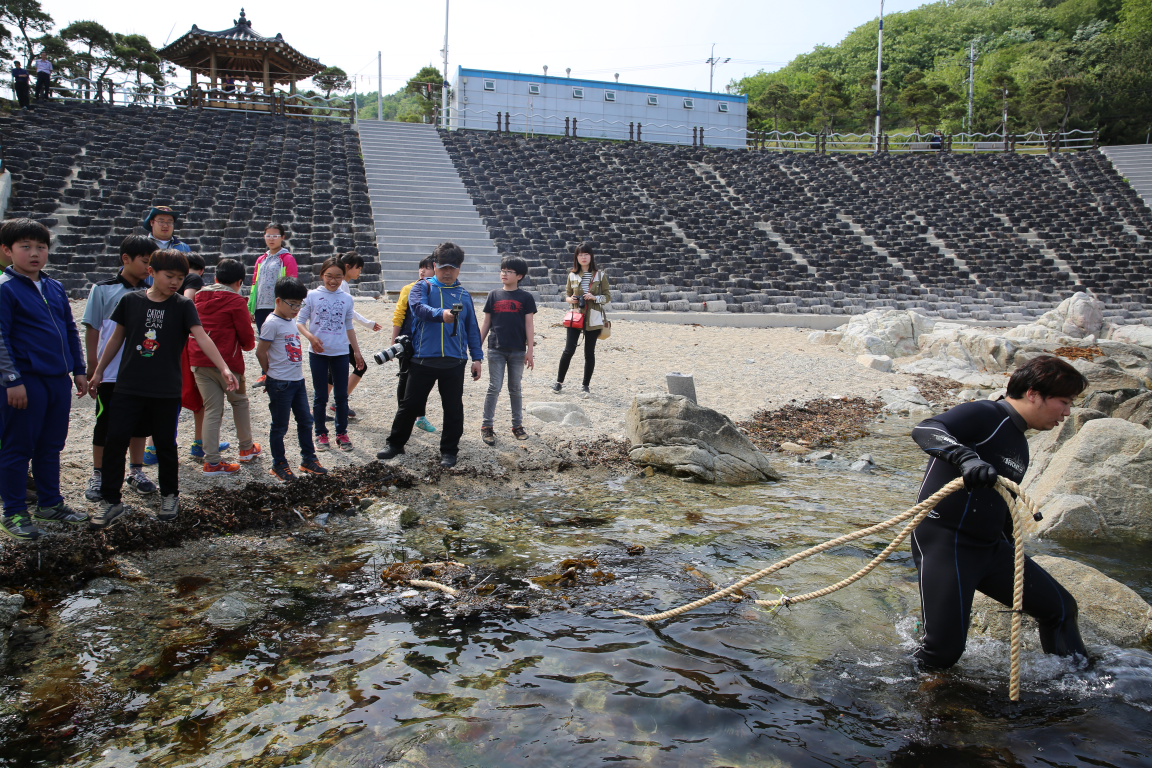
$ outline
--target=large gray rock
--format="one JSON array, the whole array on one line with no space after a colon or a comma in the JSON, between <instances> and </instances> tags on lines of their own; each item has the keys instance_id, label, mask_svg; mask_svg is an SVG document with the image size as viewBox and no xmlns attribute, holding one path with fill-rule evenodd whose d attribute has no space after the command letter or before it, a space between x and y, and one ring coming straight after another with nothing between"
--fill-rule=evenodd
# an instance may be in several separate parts
<instances>
[{"instance_id":1,"label":"large gray rock","mask_svg":"<svg viewBox=\"0 0 1152 768\"><path fill-rule=\"evenodd\" d=\"M24 604L24 597L20 594L0 592L0 667L7 661L8 640L11 628L15 622Z\"/></svg>"},{"instance_id":2,"label":"large gray rock","mask_svg":"<svg viewBox=\"0 0 1152 768\"><path fill-rule=\"evenodd\" d=\"M1040 473L1030 474L1023 487L1041 506L1046 518L1035 531L1040 536L1056 539L1098 538L1134 541L1152 541L1152 430L1115 417L1091 420L1057 450ZM1091 522L1090 509L1079 501L1059 498L1063 496L1085 496L1094 503L1097 522Z\"/></svg>"},{"instance_id":3,"label":"large gray rock","mask_svg":"<svg viewBox=\"0 0 1152 768\"><path fill-rule=\"evenodd\" d=\"M205 611L202 618L208 624L219 629L228 630L237 629L248 625L260 618L264 612L264 608L257 602L239 593L232 592L224 595L212 603Z\"/></svg>"},{"instance_id":4,"label":"large gray rock","mask_svg":"<svg viewBox=\"0 0 1152 768\"><path fill-rule=\"evenodd\" d=\"M1038 556L1033 559L1069 591L1077 601L1081 634L1088 645L1109 644L1122 647L1137 647L1152 639L1152 607L1132 589L1088 566L1073 560L1048 556ZM970 634L989 636L1007 642L1010 638L1011 614L1003 612L1006 607L978 592L973 603ZM1025 648L1039 648L1036 622L1026 615L1022 622L1022 643Z\"/></svg>"},{"instance_id":5,"label":"large gray rock","mask_svg":"<svg viewBox=\"0 0 1152 768\"><path fill-rule=\"evenodd\" d=\"M625 418L626 433L632 445L629 455L630 461L641 466L649 466L682 477L691 477L701 482L734 485L781 479L780 475L771 467L768 459L739 431L727 416L696 404L682 396L659 393L643 393L635 398Z\"/></svg>"},{"instance_id":6,"label":"large gray rock","mask_svg":"<svg viewBox=\"0 0 1152 768\"><path fill-rule=\"evenodd\" d=\"M524 409L526 413L542 421L552 423L558 423L566 426L583 427L591 426L591 421L581 407L573 403L561 402L537 402L527 404Z\"/></svg>"},{"instance_id":7,"label":"large gray rock","mask_svg":"<svg viewBox=\"0 0 1152 768\"><path fill-rule=\"evenodd\" d=\"M1081 359L1071 361L1072 365L1088 379L1089 385L1084 394L1088 396L1095 392L1115 392L1121 390L1143 389L1144 385L1143 381L1124 371L1117 362L1109 358L1098 358L1099 362L1092 362Z\"/></svg>"},{"instance_id":8,"label":"large gray rock","mask_svg":"<svg viewBox=\"0 0 1152 768\"><path fill-rule=\"evenodd\" d=\"M842 335L837 346L842 351L856 355L866 354L883 355L895 358L918 354L919 350L919 336L932 331L935 321L919 313L899 310L873 310L865 314L856 316L846 325L835 330Z\"/></svg>"},{"instance_id":9,"label":"large gray rock","mask_svg":"<svg viewBox=\"0 0 1152 768\"><path fill-rule=\"evenodd\" d=\"M1144 392L1131 399L1123 402L1116 406L1112 414L1113 418L1123 419L1143 426L1152 429L1152 392Z\"/></svg>"},{"instance_id":10,"label":"large gray rock","mask_svg":"<svg viewBox=\"0 0 1152 768\"><path fill-rule=\"evenodd\" d=\"M1059 426L1054 429L1037 433L1029 441L1029 467L1023 481L1025 487L1046 470L1053 455L1089 421L1106 417L1104 413L1088 408L1073 407L1069 417Z\"/></svg>"}]
</instances>

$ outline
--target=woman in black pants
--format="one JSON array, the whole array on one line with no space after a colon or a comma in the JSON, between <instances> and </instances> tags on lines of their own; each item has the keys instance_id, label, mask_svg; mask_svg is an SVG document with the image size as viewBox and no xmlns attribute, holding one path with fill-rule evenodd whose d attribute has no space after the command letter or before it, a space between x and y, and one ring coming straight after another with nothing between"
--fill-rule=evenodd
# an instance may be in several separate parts
<instances>
[{"instance_id":1,"label":"woman in black pants","mask_svg":"<svg viewBox=\"0 0 1152 768\"><path fill-rule=\"evenodd\" d=\"M556 392L560 392L570 363L582 333L584 338L584 369L582 391L587 393L595 365L595 344L605 324L603 305L609 301L610 294L607 276L596 269L592 243L586 242L577 247L574 255L573 266L567 280L566 291L566 301L582 312L584 319L584 329L568 328L565 348L561 357L557 379L550 387Z\"/></svg>"}]
</instances>

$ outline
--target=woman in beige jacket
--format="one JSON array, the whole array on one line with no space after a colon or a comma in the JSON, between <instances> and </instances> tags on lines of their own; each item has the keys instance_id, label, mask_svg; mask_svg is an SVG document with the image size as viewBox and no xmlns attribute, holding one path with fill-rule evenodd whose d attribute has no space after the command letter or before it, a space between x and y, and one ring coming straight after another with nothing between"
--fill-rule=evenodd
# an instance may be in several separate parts
<instances>
[{"instance_id":1,"label":"woman in beige jacket","mask_svg":"<svg viewBox=\"0 0 1152 768\"><path fill-rule=\"evenodd\" d=\"M584 315L584 329L567 328L566 344L560 360L557 381L550 386L556 392L561 391L568 368L582 333L584 338L584 367L582 391L587 393L595 365L595 344L605 323L604 306L609 300L610 294L607 276L596 268L592 243L586 242L577 247L573 259L573 265L566 284L566 301Z\"/></svg>"}]
</instances>

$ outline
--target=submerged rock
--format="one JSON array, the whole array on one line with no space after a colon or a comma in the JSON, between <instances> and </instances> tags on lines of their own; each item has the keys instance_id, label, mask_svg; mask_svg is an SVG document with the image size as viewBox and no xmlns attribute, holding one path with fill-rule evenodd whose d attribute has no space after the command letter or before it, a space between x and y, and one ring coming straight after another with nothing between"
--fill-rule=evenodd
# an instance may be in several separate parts
<instances>
[{"instance_id":1,"label":"submerged rock","mask_svg":"<svg viewBox=\"0 0 1152 768\"><path fill-rule=\"evenodd\" d=\"M1152 607L1132 589L1091 567L1070 559L1038 555L1034 560L1069 591L1077 601L1079 612L1079 625L1083 639L1088 645L1110 644L1122 647L1137 647L1152 639ZM1004 613L1005 606L978 592L973 603L970 634L978 634L1005 641L1010 639L1010 613ZM1024 647L1038 648L1037 623L1026 615L1021 623Z\"/></svg>"},{"instance_id":2,"label":"submerged rock","mask_svg":"<svg viewBox=\"0 0 1152 768\"><path fill-rule=\"evenodd\" d=\"M629 459L639 466L649 466L682 477L691 477L701 482L733 485L780 479L780 475L771 467L768 458L757 450L748 438L741 434L727 416L693 403L685 397L660 393L647 393L636 396L626 416L626 434L631 443Z\"/></svg>"},{"instance_id":3,"label":"submerged rock","mask_svg":"<svg viewBox=\"0 0 1152 768\"><path fill-rule=\"evenodd\" d=\"M1040 524L1039 535L1055 539L1096 538L1143 541L1152 540L1152 431L1140 425L1114 418L1098 418L1087 423L1055 452L1041 474L1026 479L1025 490L1040 504L1047 519ZM1074 507L1063 496L1081 496L1092 500L1099 524L1091 523L1090 509L1082 504ZM1047 505L1053 506L1050 517Z\"/></svg>"},{"instance_id":4,"label":"submerged rock","mask_svg":"<svg viewBox=\"0 0 1152 768\"><path fill-rule=\"evenodd\" d=\"M239 593L233 592L224 595L211 604L205 611L202 618L205 622L214 627L226 630L237 629L248 625L260 618L264 612L263 606Z\"/></svg>"},{"instance_id":5,"label":"submerged rock","mask_svg":"<svg viewBox=\"0 0 1152 768\"><path fill-rule=\"evenodd\" d=\"M24 604L24 598L22 594L0 592L0 665L4 664L7 658L8 640L11 629L17 618Z\"/></svg>"}]
</instances>

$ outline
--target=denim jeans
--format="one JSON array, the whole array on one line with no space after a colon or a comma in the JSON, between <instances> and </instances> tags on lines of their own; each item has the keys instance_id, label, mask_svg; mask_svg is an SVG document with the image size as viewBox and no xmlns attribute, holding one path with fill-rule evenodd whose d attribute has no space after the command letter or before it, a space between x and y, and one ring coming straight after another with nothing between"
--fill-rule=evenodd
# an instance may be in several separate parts
<instances>
[{"instance_id":1,"label":"denim jeans","mask_svg":"<svg viewBox=\"0 0 1152 768\"><path fill-rule=\"evenodd\" d=\"M525 365L526 351L510 352L499 349L487 349L486 361L489 365L489 385L484 403L482 426L489 427L493 426L497 400L505 379L505 373L507 370L508 390L511 406L513 427L522 426L522 398L521 383Z\"/></svg>"},{"instance_id":2,"label":"denim jeans","mask_svg":"<svg viewBox=\"0 0 1152 768\"><path fill-rule=\"evenodd\" d=\"M328 435L326 420L329 380L332 384L336 415L335 426L337 435L346 434L348 423L348 395L349 357L347 353L329 356L309 352L309 362L314 390L313 401L313 415L316 435Z\"/></svg>"},{"instance_id":3,"label":"denim jeans","mask_svg":"<svg viewBox=\"0 0 1152 768\"><path fill-rule=\"evenodd\" d=\"M266 375L265 382L272 422L269 437L270 448L275 466L282 466L287 464L284 441L290 417L295 417L302 462L316 458L315 448L311 432L313 421L309 408L305 380L289 381L277 380Z\"/></svg>"}]
</instances>

